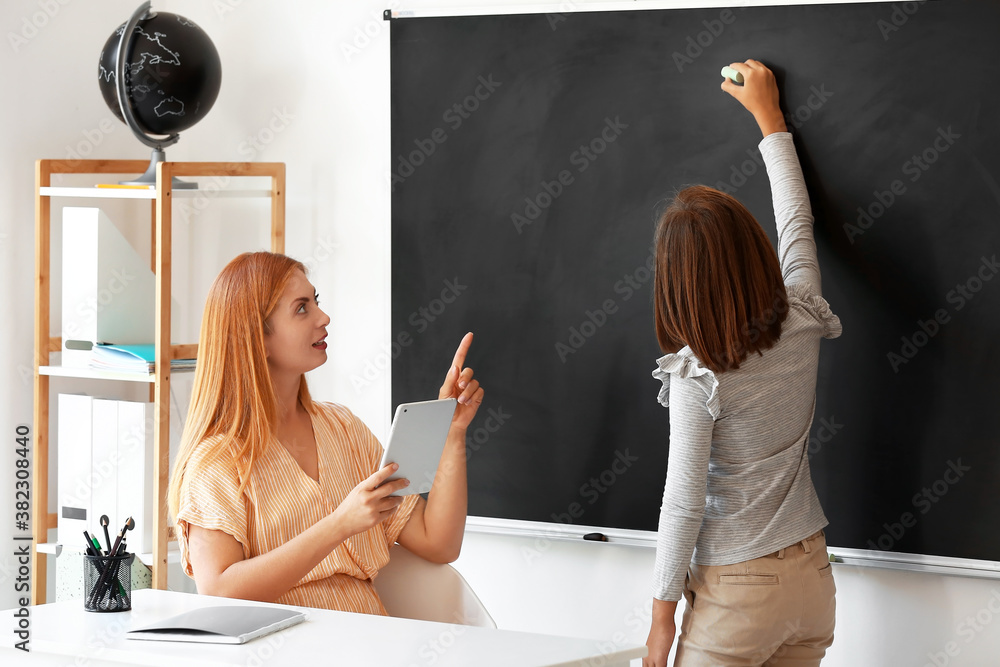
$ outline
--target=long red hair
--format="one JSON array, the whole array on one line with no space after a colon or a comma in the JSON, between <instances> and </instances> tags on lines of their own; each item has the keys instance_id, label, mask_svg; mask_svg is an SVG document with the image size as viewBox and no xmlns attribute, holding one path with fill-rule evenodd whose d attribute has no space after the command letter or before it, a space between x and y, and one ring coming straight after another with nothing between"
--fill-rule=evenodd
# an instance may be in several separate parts
<instances>
[{"instance_id":1,"label":"long red hair","mask_svg":"<svg viewBox=\"0 0 1000 667\"><path fill-rule=\"evenodd\" d=\"M277 421L277 402L268 366L264 341L268 319L276 306L288 281L295 271L307 272L303 264L282 254L266 252L254 252L240 255L230 262L216 278L208 293L201 328L197 362L190 405L168 492L168 505L171 517L177 517L184 476L198 472L189 470L191 455L206 438L222 436L205 461L223 460L236 468L242 492L257 457L271 437ZM307 411L312 412L312 402L304 375L299 385L299 401Z\"/></svg>"}]
</instances>

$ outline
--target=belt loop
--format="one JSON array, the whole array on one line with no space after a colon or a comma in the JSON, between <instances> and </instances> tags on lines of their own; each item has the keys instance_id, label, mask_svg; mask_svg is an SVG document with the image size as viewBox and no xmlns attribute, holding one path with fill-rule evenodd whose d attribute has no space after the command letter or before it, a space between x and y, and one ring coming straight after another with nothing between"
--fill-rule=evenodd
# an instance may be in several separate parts
<instances>
[{"instance_id":1,"label":"belt loop","mask_svg":"<svg viewBox=\"0 0 1000 667\"><path fill-rule=\"evenodd\" d=\"M811 552L811 546L809 543L809 539L807 539L800 542L804 551L807 554Z\"/></svg>"},{"instance_id":2,"label":"belt loop","mask_svg":"<svg viewBox=\"0 0 1000 667\"><path fill-rule=\"evenodd\" d=\"M784 558L785 550L785 548L780 548L775 556L780 560Z\"/></svg>"}]
</instances>

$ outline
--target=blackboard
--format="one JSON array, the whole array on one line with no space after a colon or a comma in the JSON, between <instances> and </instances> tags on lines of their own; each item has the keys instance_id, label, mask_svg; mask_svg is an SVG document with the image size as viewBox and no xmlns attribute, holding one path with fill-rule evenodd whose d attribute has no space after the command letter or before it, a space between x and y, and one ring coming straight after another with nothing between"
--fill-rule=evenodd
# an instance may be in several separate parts
<instances>
[{"instance_id":1,"label":"blackboard","mask_svg":"<svg viewBox=\"0 0 1000 667\"><path fill-rule=\"evenodd\" d=\"M391 23L392 403L436 396L441 370L466 330L477 334L469 360L487 390L487 399L469 434L470 515L645 530L656 528L668 453L668 413L656 400L659 384L649 376L659 354L652 323L650 249L657 214L681 186L703 182L735 193L775 239L768 180L760 163L754 119L719 88L721 66L753 56L773 67L812 198L825 296L843 322L843 337L823 343L810 455L813 479L829 519L828 541L841 547L1000 561L1000 350L1000 167L999 4L991 0L950 0L944 2L688 9L394 19Z\"/></svg>"}]
</instances>

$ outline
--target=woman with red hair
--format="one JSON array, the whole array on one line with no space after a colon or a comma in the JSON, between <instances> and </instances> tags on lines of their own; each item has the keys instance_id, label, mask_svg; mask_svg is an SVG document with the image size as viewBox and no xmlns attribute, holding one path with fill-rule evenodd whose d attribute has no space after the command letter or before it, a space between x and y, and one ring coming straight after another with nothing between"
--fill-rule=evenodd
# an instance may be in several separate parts
<instances>
[{"instance_id":1,"label":"woman with red hair","mask_svg":"<svg viewBox=\"0 0 1000 667\"><path fill-rule=\"evenodd\" d=\"M312 401L304 374L326 362L327 315L320 309L317 295L301 263L281 254L261 252L241 254L224 268L211 287L204 312L191 402L169 489L168 508L175 521L183 567L204 594L377 614L386 614L371 581L389 560L389 549L396 541L428 560L448 563L458 557L463 538L467 507L465 434L485 394L464 363L473 335L464 336L439 392L439 398L456 397L457 405L435 481L426 501L418 495L391 496L407 485L406 480L387 481L396 469L395 464L378 469L383 448L365 425L344 406Z\"/></svg>"}]
</instances>

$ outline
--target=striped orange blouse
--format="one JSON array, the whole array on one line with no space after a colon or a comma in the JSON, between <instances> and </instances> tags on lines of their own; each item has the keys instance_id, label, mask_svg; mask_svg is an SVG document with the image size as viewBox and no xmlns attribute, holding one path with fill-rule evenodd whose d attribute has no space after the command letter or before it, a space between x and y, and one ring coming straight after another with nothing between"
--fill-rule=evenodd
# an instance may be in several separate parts
<instances>
[{"instance_id":1,"label":"striped orange blouse","mask_svg":"<svg viewBox=\"0 0 1000 667\"><path fill-rule=\"evenodd\" d=\"M348 493L377 469L383 449L378 441L362 421L342 405L315 402L311 420L317 446L319 483L309 477L276 439L272 440L257 459L244 492L240 495L236 470L214 465L200 465L219 438L208 438L191 456L182 489L177 534L185 573L193 577L187 542L189 525L223 531L240 542L247 560L282 545L333 511ZM387 614L371 581L389 560L389 550L407 522L419 496L409 494L389 519L341 543L294 587L275 601L287 604L383 615Z\"/></svg>"}]
</instances>

